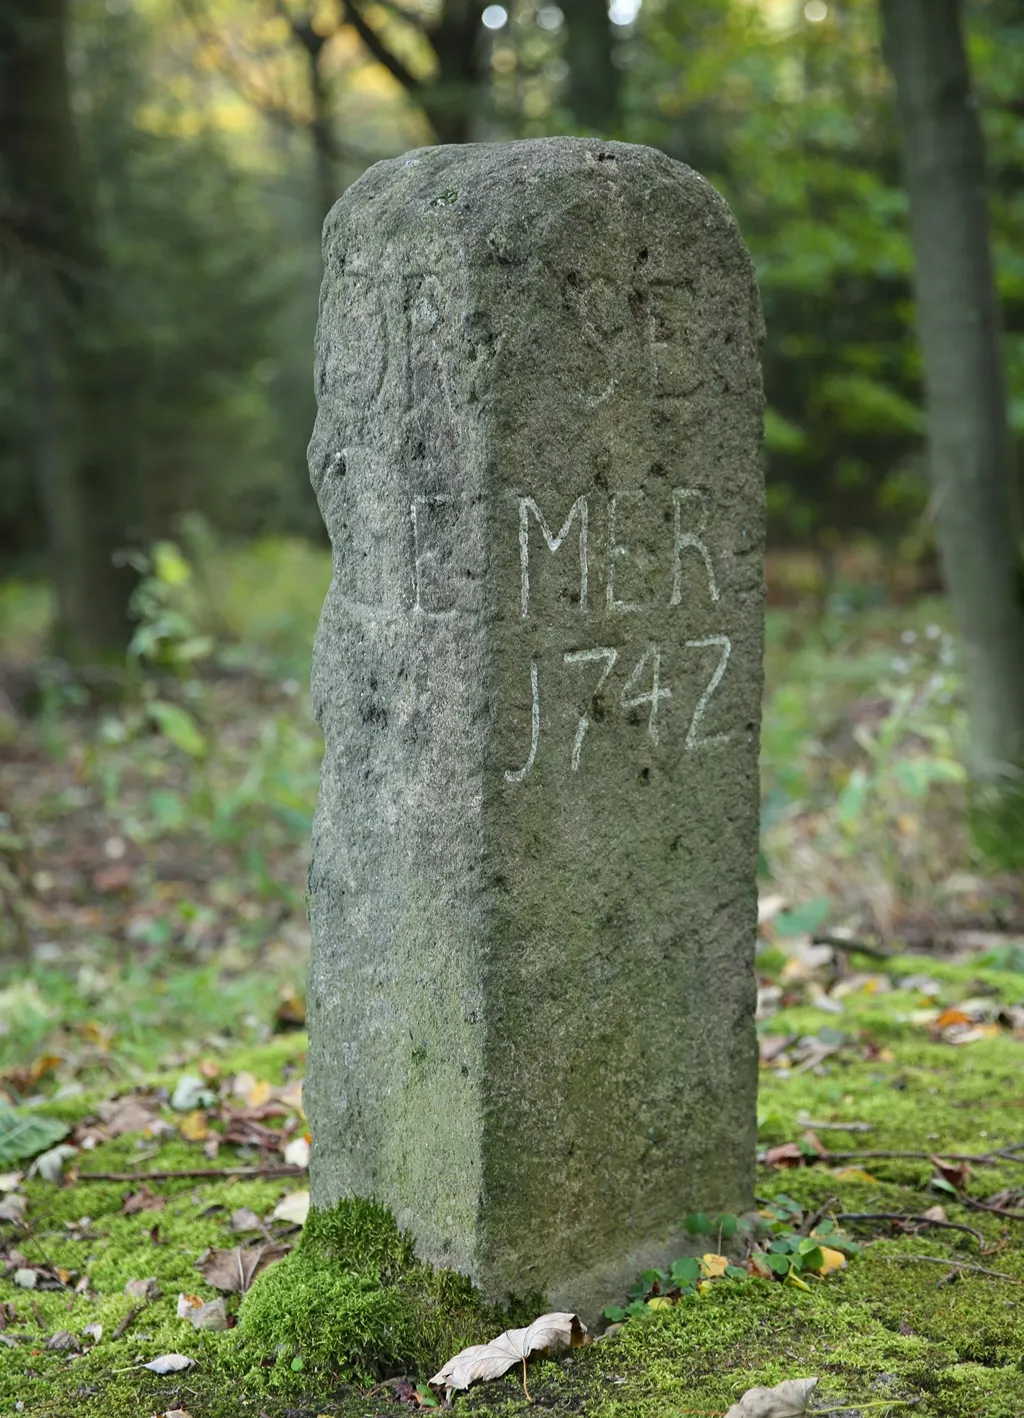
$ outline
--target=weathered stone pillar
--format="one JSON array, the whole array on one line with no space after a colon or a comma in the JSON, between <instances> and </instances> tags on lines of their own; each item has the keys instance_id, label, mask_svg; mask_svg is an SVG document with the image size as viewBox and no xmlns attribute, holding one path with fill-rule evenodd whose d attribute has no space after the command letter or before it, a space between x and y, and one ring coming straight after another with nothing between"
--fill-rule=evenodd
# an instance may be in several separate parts
<instances>
[{"instance_id":1,"label":"weathered stone pillar","mask_svg":"<svg viewBox=\"0 0 1024 1418\"><path fill-rule=\"evenodd\" d=\"M727 206L698 174L650 149L588 139L426 149L370 168L327 218L316 374L319 411L309 465L334 552L334 574L315 645L313 696L326 742L310 884L313 943L308 1084L314 1205L354 1193L380 1198L417 1237L422 1256L469 1272L490 1293L544 1289L554 1305L593 1315L644 1268L681 1252L688 1211L746 1207L752 1200L755 1136L754 946L763 601L761 323L752 266Z\"/></svg>"}]
</instances>

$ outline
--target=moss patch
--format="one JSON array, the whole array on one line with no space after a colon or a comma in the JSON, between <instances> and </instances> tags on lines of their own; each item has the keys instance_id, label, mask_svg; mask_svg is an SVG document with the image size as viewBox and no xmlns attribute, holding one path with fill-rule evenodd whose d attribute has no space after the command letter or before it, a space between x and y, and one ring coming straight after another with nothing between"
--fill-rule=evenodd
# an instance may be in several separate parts
<instances>
[{"instance_id":1,"label":"moss patch","mask_svg":"<svg viewBox=\"0 0 1024 1418\"><path fill-rule=\"evenodd\" d=\"M274 1355L274 1369L250 1369L251 1376L294 1390L308 1385L307 1372L367 1383L395 1374L432 1372L447 1356L468 1344L485 1342L512 1322L506 1311L484 1304L468 1280L452 1272L437 1270L416 1260L411 1237L400 1232L390 1212L370 1200L342 1201L332 1210L311 1212L299 1246L282 1262L265 1270L242 1303L238 1333L242 1355L254 1366Z\"/></svg>"}]
</instances>

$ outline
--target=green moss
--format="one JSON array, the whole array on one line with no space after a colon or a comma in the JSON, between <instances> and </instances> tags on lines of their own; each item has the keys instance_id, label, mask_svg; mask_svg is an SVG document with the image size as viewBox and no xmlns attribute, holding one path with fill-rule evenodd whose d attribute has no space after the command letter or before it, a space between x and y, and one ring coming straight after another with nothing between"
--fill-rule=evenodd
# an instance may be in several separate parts
<instances>
[{"instance_id":1,"label":"green moss","mask_svg":"<svg viewBox=\"0 0 1024 1418\"><path fill-rule=\"evenodd\" d=\"M293 1389L305 1386L310 1371L367 1383L389 1375L428 1371L464 1345L486 1341L510 1322L507 1314L483 1302L467 1278L417 1262L411 1237L400 1231L389 1211L371 1200L346 1199L330 1210L312 1210L299 1245L284 1261L265 1270L242 1303L238 1333L241 1359L250 1363L252 1376L268 1381L260 1367L269 1355L277 1358L271 1381ZM303 1366L298 1374L291 1364L298 1358Z\"/></svg>"}]
</instances>

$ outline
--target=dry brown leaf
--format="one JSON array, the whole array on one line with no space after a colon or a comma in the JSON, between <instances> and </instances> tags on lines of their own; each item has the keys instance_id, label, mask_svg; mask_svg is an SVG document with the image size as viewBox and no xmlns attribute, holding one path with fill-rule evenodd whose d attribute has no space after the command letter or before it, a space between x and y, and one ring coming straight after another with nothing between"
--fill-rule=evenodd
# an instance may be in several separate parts
<instances>
[{"instance_id":1,"label":"dry brown leaf","mask_svg":"<svg viewBox=\"0 0 1024 1418\"><path fill-rule=\"evenodd\" d=\"M811 1397L818 1381L816 1377L786 1380L771 1388L757 1387L747 1390L736 1404L731 1405L724 1418L799 1418L808 1413Z\"/></svg>"},{"instance_id":2,"label":"dry brown leaf","mask_svg":"<svg viewBox=\"0 0 1024 1418\"><path fill-rule=\"evenodd\" d=\"M157 1276L152 1276L147 1278L130 1280L125 1284L123 1293L131 1298L149 1301L159 1298L161 1293L159 1289Z\"/></svg>"},{"instance_id":3,"label":"dry brown leaf","mask_svg":"<svg viewBox=\"0 0 1024 1418\"><path fill-rule=\"evenodd\" d=\"M105 1130L111 1138L127 1134L148 1132L157 1136L174 1129L160 1117L158 1101L146 1094L132 1094L100 1104L97 1110Z\"/></svg>"},{"instance_id":4,"label":"dry brown leaf","mask_svg":"<svg viewBox=\"0 0 1024 1418\"><path fill-rule=\"evenodd\" d=\"M291 1247L285 1244L270 1244L247 1248L236 1246L230 1250L210 1249L197 1261L197 1267L209 1284L222 1291L243 1294L247 1292L254 1280L267 1266L279 1260L290 1251Z\"/></svg>"},{"instance_id":5,"label":"dry brown leaf","mask_svg":"<svg viewBox=\"0 0 1024 1418\"><path fill-rule=\"evenodd\" d=\"M188 1317L195 1329L218 1332L227 1330L230 1326L223 1296L218 1296L213 1300L202 1304L197 1308L191 1308L188 1313Z\"/></svg>"},{"instance_id":6,"label":"dry brown leaf","mask_svg":"<svg viewBox=\"0 0 1024 1418\"><path fill-rule=\"evenodd\" d=\"M241 1232L264 1229L263 1224L257 1214L251 1209L247 1207L240 1207L233 1212L230 1219L230 1225L233 1232Z\"/></svg>"},{"instance_id":7,"label":"dry brown leaf","mask_svg":"<svg viewBox=\"0 0 1024 1418\"><path fill-rule=\"evenodd\" d=\"M130 1194L125 1199L122 1214L129 1215L144 1211L162 1210L166 1205L166 1198L155 1194L147 1184L143 1183L137 1191Z\"/></svg>"},{"instance_id":8,"label":"dry brown leaf","mask_svg":"<svg viewBox=\"0 0 1024 1418\"><path fill-rule=\"evenodd\" d=\"M581 1342L586 1330L576 1314L565 1312L554 1312L539 1317L528 1327L506 1331L487 1344L468 1347L449 1360L428 1383L433 1388L445 1388L447 1398L454 1390L467 1388L476 1381L499 1378L518 1362L523 1362L533 1354L552 1348Z\"/></svg>"}]
</instances>

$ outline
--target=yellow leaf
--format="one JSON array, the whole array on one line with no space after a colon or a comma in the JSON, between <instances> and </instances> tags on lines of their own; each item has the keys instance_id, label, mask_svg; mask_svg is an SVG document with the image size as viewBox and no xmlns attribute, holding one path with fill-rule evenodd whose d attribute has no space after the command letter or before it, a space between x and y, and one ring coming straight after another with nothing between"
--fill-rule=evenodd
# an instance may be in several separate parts
<instances>
[{"instance_id":1,"label":"yellow leaf","mask_svg":"<svg viewBox=\"0 0 1024 1418\"><path fill-rule=\"evenodd\" d=\"M182 1120L179 1126L181 1135L187 1140L196 1142L205 1140L209 1135L209 1129L205 1112L200 1108L187 1114Z\"/></svg>"},{"instance_id":2,"label":"yellow leaf","mask_svg":"<svg viewBox=\"0 0 1024 1418\"><path fill-rule=\"evenodd\" d=\"M32 1063L30 1069L30 1075L32 1080L37 1082L46 1074L53 1071L61 1065L63 1061L62 1057L54 1054L45 1054L36 1058Z\"/></svg>"},{"instance_id":3,"label":"yellow leaf","mask_svg":"<svg viewBox=\"0 0 1024 1418\"><path fill-rule=\"evenodd\" d=\"M726 1257L712 1253L707 1253L701 1257L700 1264L707 1278L711 1279L723 1276L729 1263Z\"/></svg>"},{"instance_id":4,"label":"yellow leaf","mask_svg":"<svg viewBox=\"0 0 1024 1418\"><path fill-rule=\"evenodd\" d=\"M810 1287L791 1270L786 1277L785 1283L790 1284L805 1291L810 1291Z\"/></svg>"},{"instance_id":5,"label":"yellow leaf","mask_svg":"<svg viewBox=\"0 0 1024 1418\"><path fill-rule=\"evenodd\" d=\"M844 1254L832 1248L821 1246L820 1248L823 1259L822 1265L816 1269L819 1275L826 1275L843 1268L847 1265L847 1259Z\"/></svg>"},{"instance_id":6,"label":"yellow leaf","mask_svg":"<svg viewBox=\"0 0 1024 1418\"><path fill-rule=\"evenodd\" d=\"M674 1303L668 1296L655 1296L647 1300L647 1306L651 1309L657 1309L670 1308Z\"/></svg>"},{"instance_id":7,"label":"yellow leaf","mask_svg":"<svg viewBox=\"0 0 1024 1418\"><path fill-rule=\"evenodd\" d=\"M712 1288L712 1282L709 1280L702 1280L697 1283L697 1289L698 1293L703 1294Z\"/></svg>"},{"instance_id":8,"label":"yellow leaf","mask_svg":"<svg viewBox=\"0 0 1024 1418\"><path fill-rule=\"evenodd\" d=\"M836 1179L852 1182L863 1182L877 1184L877 1179L865 1170L857 1167L849 1166L833 1170L832 1174Z\"/></svg>"},{"instance_id":9,"label":"yellow leaf","mask_svg":"<svg viewBox=\"0 0 1024 1418\"><path fill-rule=\"evenodd\" d=\"M272 1090L271 1084L266 1081L257 1082L246 1098L246 1102L249 1107L260 1107L270 1101Z\"/></svg>"}]
</instances>

